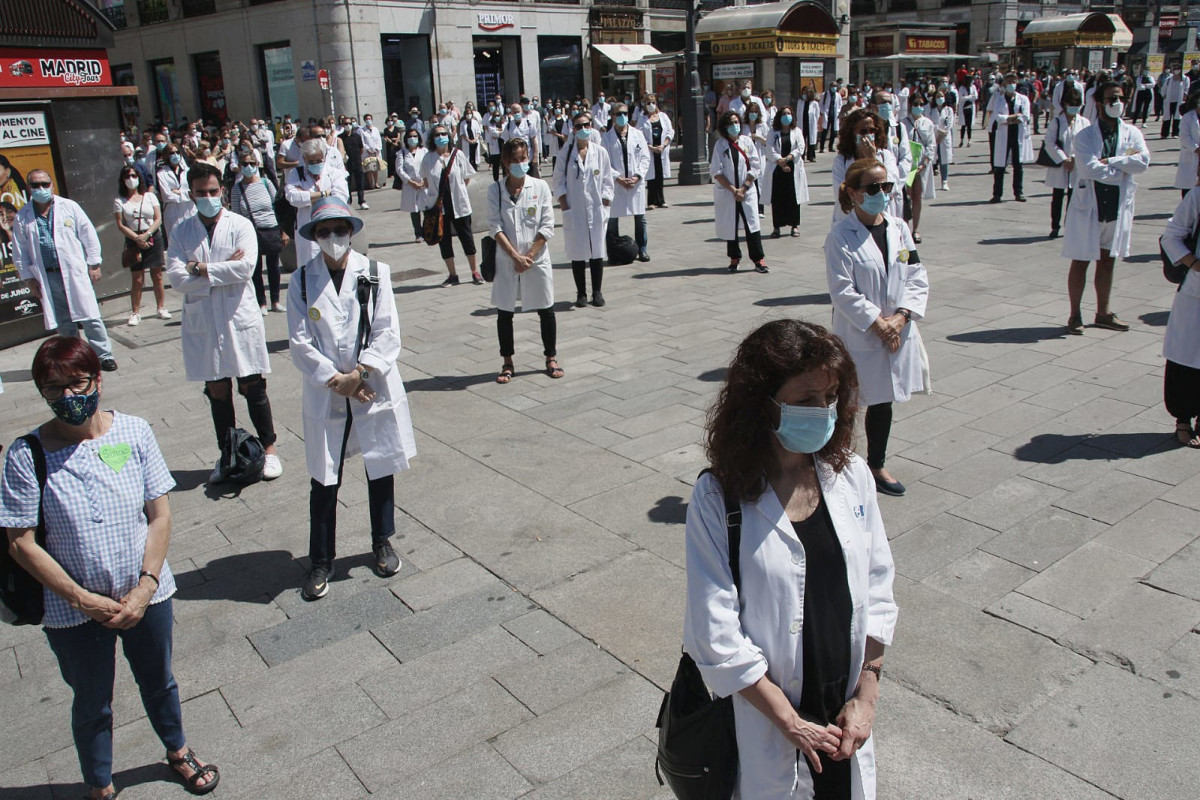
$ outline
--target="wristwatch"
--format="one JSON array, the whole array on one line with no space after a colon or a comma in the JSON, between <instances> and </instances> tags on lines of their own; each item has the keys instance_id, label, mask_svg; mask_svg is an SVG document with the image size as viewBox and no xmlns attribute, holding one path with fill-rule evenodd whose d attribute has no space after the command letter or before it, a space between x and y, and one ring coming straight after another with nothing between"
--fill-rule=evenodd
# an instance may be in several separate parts
<instances>
[{"instance_id":1,"label":"wristwatch","mask_svg":"<svg viewBox=\"0 0 1200 800\"><path fill-rule=\"evenodd\" d=\"M361 367L357 370L361 381L365 382L369 379L371 374L369 369L365 367Z\"/></svg>"},{"instance_id":2,"label":"wristwatch","mask_svg":"<svg viewBox=\"0 0 1200 800\"><path fill-rule=\"evenodd\" d=\"M908 309L901 308L896 311L905 318L906 322L911 322L911 313Z\"/></svg>"},{"instance_id":3,"label":"wristwatch","mask_svg":"<svg viewBox=\"0 0 1200 800\"><path fill-rule=\"evenodd\" d=\"M198 262L194 261L189 261L186 266L187 270L191 275L195 276L199 274L199 269Z\"/></svg>"}]
</instances>

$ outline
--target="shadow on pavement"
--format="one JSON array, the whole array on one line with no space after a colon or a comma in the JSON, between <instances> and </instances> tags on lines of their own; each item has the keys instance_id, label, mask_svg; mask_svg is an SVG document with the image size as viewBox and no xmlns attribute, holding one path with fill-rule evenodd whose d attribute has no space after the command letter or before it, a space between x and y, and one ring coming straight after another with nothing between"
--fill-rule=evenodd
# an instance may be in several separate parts
<instances>
[{"instance_id":1,"label":"shadow on pavement","mask_svg":"<svg viewBox=\"0 0 1200 800\"><path fill-rule=\"evenodd\" d=\"M490 373L479 375L457 376L436 376L404 382L405 389L407 393L418 392L459 391L464 390L471 386L494 382L496 374ZM527 374L541 371L535 370ZM518 372L517 375L524 374Z\"/></svg>"},{"instance_id":2,"label":"shadow on pavement","mask_svg":"<svg viewBox=\"0 0 1200 800\"><path fill-rule=\"evenodd\" d=\"M983 245L1019 245L1030 244L1049 241L1049 237L1042 235L1035 236L1013 237L1006 238L990 239L979 240L978 244Z\"/></svg>"},{"instance_id":3,"label":"shadow on pavement","mask_svg":"<svg viewBox=\"0 0 1200 800\"><path fill-rule=\"evenodd\" d=\"M803 305L822 305L831 303L831 299L829 293L822 293L820 294L802 295L785 297L765 298L754 302L754 305L764 307L798 306Z\"/></svg>"},{"instance_id":4,"label":"shadow on pavement","mask_svg":"<svg viewBox=\"0 0 1200 800\"><path fill-rule=\"evenodd\" d=\"M282 550L262 550L231 555L212 560L203 568L175 575L178 588L173 599L180 602L222 600L263 604L269 604L282 592L296 587L298 575L303 574L303 568L290 552ZM344 574L343 564L356 558L338 559L336 572Z\"/></svg>"},{"instance_id":5,"label":"shadow on pavement","mask_svg":"<svg viewBox=\"0 0 1200 800\"><path fill-rule=\"evenodd\" d=\"M27 369L20 369L18 370L12 370L0 371L0 380L6 383L27 382L32 380L31 370Z\"/></svg>"},{"instance_id":6,"label":"shadow on pavement","mask_svg":"<svg viewBox=\"0 0 1200 800\"><path fill-rule=\"evenodd\" d=\"M1025 344L1048 340L1065 338L1065 328L1057 327L1030 327L1026 328L987 329L949 335L945 337L947 341L966 343L992 343Z\"/></svg>"},{"instance_id":7,"label":"shadow on pavement","mask_svg":"<svg viewBox=\"0 0 1200 800\"><path fill-rule=\"evenodd\" d=\"M1082 434L1039 434L1015 450L1014 455L1018 460L1046 464L1059 464L1074 460L1087 461L1104 461L1123 457L1130 458L1139 458L1156 448L1174 440L1171 432L1153 432L1113 433L1092 435ZM1078 448L1078 444L1086 444L1088 447Z\"/></svg>"},{"instance_id":8,"label":"shadow on pavement","mask_svg":"<svg viewBox=\"0 0 1200 800\"><path fill-rule=\"evenodd\" d=\"M164 762L157 762L112 773L113 783L122 790L151 783L170 783L177 787L181 784L176 772ZM74 783L52 783L0 788L0 800L27 800L31 798L60 797L87 797L88 788L82 781ZM159 796L153 790L150 796ZM173 790L163 790L174 794Z\"/></svg>"},{"instance_id":9,"label":"shadow on pavement","mask_svg":"<svg viewBox=\"0 0 1200 800\"><path fill-rule=\"evenodd\" d=\"M193 490L204 485L208 477L212 471L208 469L195 469L191 470L182 470L172 471L172 477L175 479L176 485L172 491L177 492L184 492Z\"/></svg>"},{"instance_id":10,"label":"shadow on pavement","mask_svg":"<svg viewBox=\"0 0 1200 800\"><path fill-rule=\"evenodd\" d=\"M1139 316L1139 320L1144 324L1156 327L1162 327L1167 325L1170 313L1169 311L1163 310L1164 311L1150 312Z\"/></svg>"},{"instance_id":11,"label":"shadow on pavement","mask_svg":"<svg viewBox=\"0 0 1200 800\"><path fill-rule=\"evenodd\" d=\"M657 278L684 277L692 277L719 273L728 271L724 265L719 267L703 268L695 267L677 270L635 273L632 277L639 280Z\"/></svg>"},{"instance_id":12,"label":"shadow on pavement","mask_svg":"<svg viewBox=\"0 0 1200 800\"><path fill-rule=\"evenodd\" d=\"M647 517L651 522L666 524L682 524L686 522L686 516L687 504L682 497L675 496L668 496L657 500L654 507L647 512Z\"/></svg>"},{"instance_id":13,"label":"shadow on pavement","mask_svg":"<svg viewBox=\"0 0 1200 800\"><path fill-rule=\"evenodd\" d=\"M267 341L267 349L269 353L279 353L288 350L289 346L289 340L285 339L279 339L281 340Z\"/></svg>"},{"instance_id":14,"label":"shadow on pavement","mask_svg":"<svg viewBox=\"0 0 1200 800\"><path fill-rule=\"evenodd\" d=\"M1159 262L1161 258L1160 254L1149 253L1145 253L1131 256L1123 260L1128 263L1150 263Z\"/></svg>"},{"instance_id":15,"label":"shadow on pavement","mask_svg":"<svg viewBox=\"0 0 1200 800\"><path fill-rule=\"evenodd\" d=\"M728 372L728 368L724 367L705 372L698 376L698 380L706 382L722 382L726 379Z\"/></svg>"}]
</instances>

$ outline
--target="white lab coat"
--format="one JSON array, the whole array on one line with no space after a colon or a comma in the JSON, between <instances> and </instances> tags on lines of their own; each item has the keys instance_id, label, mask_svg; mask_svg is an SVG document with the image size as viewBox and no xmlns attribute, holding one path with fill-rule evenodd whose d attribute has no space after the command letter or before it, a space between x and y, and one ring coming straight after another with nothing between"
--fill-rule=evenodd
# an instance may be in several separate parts
<instances>
[{"instance_id":1,"label":"white lab coat","mask_svg":"<svg viewBox=\"0 0 1200 800\"><path fill-rule=\"evenodd\" d=\"M744 129L748 126L746 116L748 104L752 103L757 104L760 111L765 111L765 106L760 96L751 94L749 98L743 99L740 93L729 102L729 110L737 114Z\"/></svg>"},{"instance_id":2,"label":"white lab coat","mask_svg":"<svg viewBox=\"0 0 1200 800\"><path fill-rule=\"evenodd\" d=\"M411 151L406 146L397 151L395 169L401 179L401 195L399 211L408 213L421 212L428 208L428 195L424 189L417 189L410 185L408 181L419 182L423 179L421 173L421 166L428 151L422 145Z\"/></svg>"},{"instance_id":3,"label":"white lab coat","mask_svg":"<svg viewBox=\"0 0 1200 800\"><path fill-rule=\"evenodd\" d=\"M1047 153L1058 165L1068 158L1074 158L1076 136L1091 124L1082 114L1076 114L1074 120L1069 123L1065 114L1058 114L1047 127L1044 143ZM1052 189L1070 189L1073 175L1059 166L1046 168L1045 185Z\"/></svg>"},{"instance_id":4,"label":"white lab coat","mask_svg":"<svg viewBox=\"0 0 1200 800\"><path fill-rule=\"evenodd\" d=\"M1091 88L1087 89L1084 95L1082 113L1087 118L1090 123L1095 124L1099 116L1097 107L1094 101L1095 96L1096 86L1092 86Z\"/></svg>"},{"instance_id":5,"label":"white lab coat","mask_svg":"<svg viewBox=\"0 0 1200 800\"><path fill-rule=\"evenodd\" d=\"M349 203L349 194L345 171L334 167L326 157L325 166L319 179L315 179L303 166L288 171L285 184L285 196L288 202L296 208L296 227L297 231L311 220L312 208L311 193L315 191L329 191ZM321 251L315 241L311 241L297 234L294 238L297 264L305 264Z\"/></svg>"},{"instance_id":6,"label":"white lab coat","mask_svg":"<svg viewBox=\"0 0 1200 800\"><path fill-rule=\"evenodd\" d=\"M815 147L819 133L820 103L816 100L809 101L799 100L794 111L796 118L795 123L805 137L806 144L811 147Z\"/></svg>"},{"instance_id":7,"label":"white lab coat","mask_svg":"<svg viewBox=\"0 0 1200 800\"><path fill-rule=\"evenodd\" d=\"M166 274L172 286L184 295L181 343L186 376L189 381L211 381L271 372L265 337L265 327L252 281L253 273L258 262L258 241L253 225L249 220L225 209L220 214L210 241L198 214L182 219L169 240L166 263ZM189 275L185 264L190 261L206 263L208 276ZM244 251L240 260L230 260L236 250Z\"/></svg>"},{"instance_id":8,"label":"white lab coat","mask_svg":"<svg viewBox=\"0 0 1200 800\"><path fill-rule=\"evenodd\" d=\"M762 179L767 169L767 155L768 151L767 140L772 130L766 123L759 120L752 124L743 123L743 130L752 130L751 138L758 155L760 166L760 172L758 178ZM766 195L766 201L769 202L769 195Z\"/></svg>"},{"instance_id":9,"label":"white lab coat","mask_svg":"<svg viewBox=\"0 0 1200 800\"><path fill-rule=\"evenodd\" d=\"M595 128L602 130L608 126L610 115L610 107L608 103L602 101L595 104L590 111Z\"/></svg>"},{"instance_id":10,"label":"white lab coat","mask_svg":"<svg viewBox=\"0 0 1200 800\"><path fill-rule=\"evenodd\" d=\"M824 129L830 129L836 132L840 127L839 123L841 111L845 101L837 87L830 87L823 92L820 102L820 126Z\"/></svg>"},{"instance_id":11,"label":"white lab coat","mask_svg":"<svg viewBox=\"0 0 1200 800\"><path fill-rule=\"evenodd\" d=\"M732 149L729 140L721 135L714 146L710 162L710 176L713 181L715 226L717 238L730 242L737 238L738 217L736 211L736 200L733 193L717 182L716 177L721 174L735 189L745 184L748 175L754 181L746 191L744 199L741 203L749 233L760 231L758 212L759 199L757 182L761 175L763 167L758 151L748 135L740 135L737 141L743 153L738 153Z\"/></svg>"},{"instance_id":12,"label":"white lab coat","mask_svg":"<svg viewBox=\"0 0 1200 800\"><path fill-rule=\"evenodd\" d=\"M956 123L956 113L953 107L947 104L938 109L935 103L932 119L935 123L940 139L937 146L937 160L939 164L954 164L954 135Z\"/></svg>"},{"instance_id":13,"label":"white lab coat","mask_svg":"<svg viewBox=\"0 0 1200 800\"><path fill-rule=\"evenodd\" d=\"M476 174L465 151L460 149L456 153L451 149L443 156L435 150L426 153L421 163L421 175L427 181L425 207L430 209L436 204L444 171L453 156L453 163L450 167L447 188L453 203L453 216L458 219L471 215L472 209L466 183ZM443 207L443 212L449 217L450 208Z\"/></svg>"},{"instance_id":14,"label":"white lab coat","mask_svg":"<svg viewBox=\"0 0 1200 800\"><path fill-rule=\"evenodd\" d=\"M763 193L764 203L769 204L773 195L775 172L778 160L791 156L793 160L789 164L798 205L808 203L810 199L804 161L806 145L803 135L798 128L793 128L789 131L772 130L768 138L767 155L762 167L763 172L761 186Z\"/></svg>"},{"instance_id":15,"label":"white lab coat","mask_svg":"<svg viewBox=\"0 0 1200 800\"><path fill-rule=\"evenodd\" d=\"M909 117L899 118L893 114L893 119L886 121L889 126L888 135L888 147L895 159L897 166L897 171L902 180L906 180L908 173L914 168L912 152L910 128L904 123ZM902 191L898 186L893 193L898 193Z\"/></svg>"},{"instance_id":16,"label":"white lab coat","mask_svg":"<svg viewBox=\"0 0 1200 800\"><path fill-rule=\"evenodd\" d=\"M659 121L662 127L661 144L665 145L660 155L663 169L662 179L668 179L672 176L670 154L670 143L675 139L675 130L672 122L668 114L660 109L658 113ZM641 120L639 128L648 146L653 146L653 125L648 115ZM658 178L654 155L651 150L650 155L650 166L647 180L652 180Z\"/></svg>"},{"instance_id":17,"label":"white lab coat","mask_svg":"<svg viewBox=\"0 0 1200 800\"><path fill-rule=\"evenodd\" d=\"M887 180L895 184L893 191L889 198L887 213L897 218L902 218L903 210L903 182L894 156L890 150L885 149L877 151L876 158L884 167L887 174ZM832 222L834 226L847 214L841 210L839 198L841 184L844 182L846 173L855 159L847 159L839 153L834 159L832 166L832 179L833 201Z\"/></svg>"},{"instance_id":18,"label":"white lab coat","mask_svg":"<svg viewBox=\"0 0 1200 800\"><path fill-rule=\"evenodd\" d=\"M631 124L626 126L626 149L628 156L628 172L626 168L620 139L615 126L604 134L601 141L608 155L614 178L614 196L610 210L610 218L620 218L645 214L647 199L646 181L651 168L652 159L648 144L641 131ZM636 177L641 178L632 189L623 186L615 181L616 177Z\"/></svg>"},{"instance_id":19,"label":"white lab coat","mask_svg":"<svg viewBox=\"0 0 1200 800\"><path fill-rule=\"evenodd\" d=\"M1188 272L1180 289L1175 294L1163 342L1163 357L1173 362L1196 369L1200 369L1200 273L1193 269ZM1183 239L1189 237L1200 222L1200 192L1191 191L1181 201L1167 224L1161 240L1161 247L1176 264L1190 253Z\"/></svg>"},{"instance_id":20,"label":"white lab coat","mask_svg":"<svg viewBox=\"0 0 1200 800\"><path fill-rule=\"evenodd\" d=\"M75 322L102 317L88 270L89 265L99 266L102 262L101 247L95 228L81 207L76 202L55 195L52 200L53 234L62 280L66 293L71 320ZM14 222L12 254L14 263L22 280L37 279L41 288L45 330L55 330L59 324L47 287L47 275L40 248L35 204L31 200L19 210Z\"/></svg>"},{"instance_id":21,"label":"white lab coat","mask_svg":"<svg viewBox=\"0 0 1200 800\"><path fill-rule=\"evenodd\" d=\"M902 126L906 131L910 141L915 142L923 147L921 160L925 165L914 179L914 186L919 180L922 190L922 196L925 201L935 199L938 179L937 171L938 149L935 123L926 116L914 120L911 116L902 119ZM919 162L910 166L909 170L920 167Z\"/></svg>"},{"instance_id":22,"label":"white lab coat","mask_svg":"<svg viewBox=\"0 0 1200 800\"><path fill-rule=\"evenodd\" d=\"M356 251L350 251L339 293L335 289L322 253L303 266L308 305L301 298L300 272L293 274L288 291L289 351L293 362L302 375L302 410L307 468L312 479L328 487L338 482L338 461L342 450L348 412L353 418L351 439L345 443L346 456L361 451L369 480L405 471L416 452L408 402L397 364L401 349L400 329L388 264L377 264L379 284L371 314L370 332L364 350L355 357L361 309L358 297L358 277L369 274L369 259ZM338 396L325 384L337 373L351 372L359 362L372 372L367 384L377 395L368 405Z\"/></svg>"},{"instance_id":23,"label":"white lab coat","mask_svg":"<svg viewBox=\"0 0 1200 800\"><path fill-rule=\"evenodd\" d=\"M904 86L894 93L896 101L896 118L904 118L908 116L909 106L909 99L911 95L911 90L908 86Z\"/></svg>"},{"instance_id":24,"label":"white lab coat","mask_svg":"<svg viewBox=\"0 0 1200 800\"><path fill-rule=\"evenodd\" d=\"M470 163L474 169L479 165L479 156L482 155L484 142L481 122L474 115L463 118L458 126L459 145L470 161L470 143L468 139L476 139L476 159Z\"/></svg>"},{"instance_id":25,"label":"white lab coat","mask_svg":"<svg viewBox=\"0 0 1200 800\"><path fill-rule=\"evenodd\" d=\"M1119 128L1116 155L1106 164L1100 164L1103 142L1101 124L1089 126L1077 134L1075 139L1076 161L1073 195L1065 216L1062 256L1071 260L1094 261L1100 258L1100 226L1093 180L1121 187L1117 224L1111 251L1113 257L1127 258L1129 254L1137 183L1134 176L1146 171L1150 162L1150 155L1141 131L1135 126L1118 119Z\"/></svg>"},{"instance_id":26,"label":"white lab coat","mask_svg":"<svg viewBox=\"0 0 1200 800\"><path fill-rule=\"evenodd\" d=\"M1200 145L1200 118L1196 109L1192 109L1183 116L1180 125L1180 146L1179 157L1174 184L1175 188L1183 190L1189 190L1197 184L1197 167L1200 160L1196 152Z\"/></svg>"},{"instance_id":27,"label":"white lab coat","mask_svg":"<svg viewBox=\"0 0 1200 800\"><path fill-rule=\"evenodd\" d=\"M519 302L523 311L552 308L554 301L552 260L549 253L549 241L553 238L555 221L550 187L545 181L527 176L516 201L511 200L506 184L506 177L487 188L487 214L489 233L493 237L502 232L518 253L528 253L539 233L546 241L531 269L519 274L515 271L511 257L498 243L496 249L496 272L491 295L493 306L512 313Z\"/></svg>"},{"instance_id":28,"label":"white lab coat","mask_svg":"<svg viewBox=\"0 0 1200 800\"><path fill-rule=\"evenodd\" d=\"M735 587L729 561L729 545L724 498L718 482L710 472L698 478L686 513L686 600L683 646L695 661L708 687L719 697L732 696L739 761L737 795L744 800L799 800L812 797L811 777L804 757L797 760L795 746L739 693L766 676L797 706L804 681L802 644L806 554L783 507L770 486L757 500L743 501L739 561L741 591ZM855 456L840 474L818 460L817 474L833 528L841 544L852 608L847 700L854 696L869 637L890 646L899 612L893 597L894 566L870 471L861 457ZM873 736L855 753L852 800L874 800L877 792Z\"/></svg>"},{"instance_id":29,"label":"white lab coat","mask_svg":"<svg viewBox=\"0 0 1200 800\"><path fill-rule=\"evenodd\" d=\"M908 308L914 321L924 318L928 296L927 272L920 261L907 224L900 219L886 214L888 251L885 262L870 232L854 212L832 228L825 242L827 281L833 307L832 331L843 340L855 363L859 381L859 400L861 405L908 401L912 394L928 391L920 354L923 346L916 326L910 323L901 330L899 350L892 354L870 328L877 318L891 316L899 308Z\"/></svg>"},{"instance_id":30,"label":"white lab coat","mask_svg":"<svg viewBox=\"0 0 1200 800\"><path fill-rule=\"evenodd\" d=\"M163 228L167 233L168 242L174 227L180 220L195 213L195 206L190 197L190 190L187 184L187 169L183 168L177 174L174 167L160 165L156 178L157 187L163 211Z\"/></svg>"},{"instance_id":31,"label":"white lab coat","mask_svg":"<svg viewBox=\"0 0 1200 800\"><path fill-rule=\"evenodd\" d=\"M1176 104L1175 113L1172 119L1181 119L1180 108L1190 89L1190 80L1186 74L1182 74L1177 77L1173 72L1167 78L1163 85L1162 92L1164 99L1165 111L1169 113L1171 109L1171 104Z\"/></svg>"},{"instance_id":32,"label":"white lab coat","mask_svg":"<svg viewBox=\"0 0 1200 800\"><path fill-rule=\"evenodd\" d=\"M979 96L978 91L972 82L965 87L962 85L958 85L954 88L958 96L955 110L959 118L964 118L964 108L969 102L974 109L978 104Z\"/></svg>"},{"instance_id":33,"label":"white lab coat","mask_svg":"<svg viewBox=\"0 0 1200 800\"><path fill-rule=\"evenodd\" d=\"M500 152L501 138L505 122L505 115L501 113L495 113L489 112L483 116L484 135L489 155L498 156Z\"/></svg>"},{"instance_id":34,"label":"white lab coat","mask_svg":"<svg viewBox=\"0 0 1200 800\"><path fill-rule=\"evenodd\" d=\"M546 127L546 138L548 142L549 158L556 159L561 151L565 148L567 139L560 140L558 134L568 137L572 131L570 121L565 115L561 118L548 119Z\"/></svg>"},{"instance_id":35,"label":"white lab coat","mask_svg":"<svg viewBox=\"0 0 1200 800\"><path fill-rule=\"evenodd\" d=\"M1008 137L1013 126L1017 129L1018 143L1021 164L1033 162L1034 158L1030 128L1032 121L1029 99L1019 93L1014 93L1014 107L1013 114L1009 114L1006 95L1003 90L998 90L993 96L990 107L996 125L995 140L995 149L992 155L992 165L996 168L1004 168L1008 166ZM1011 116L1016 116L1019 120L1018 124L1010 127L1007 121Z\"/></svg>"},{"instance_id":36,"label":"white lab coat","mask_svg":"<svg viewBox=\"0 0 1200 800\"><path fill-rule=\"evenodd\" d=\"M560 197L566 196L569 208L562 212L563 235L566 259L573 261L584 261L606 257L606 231L611 209L602 201L612 202L615 192L614 175L608 154L593 132L587 148L585 157L581 158L577 144L556 161L553 177L553 195L556 203Z\"/></svg>"}]
</instances>

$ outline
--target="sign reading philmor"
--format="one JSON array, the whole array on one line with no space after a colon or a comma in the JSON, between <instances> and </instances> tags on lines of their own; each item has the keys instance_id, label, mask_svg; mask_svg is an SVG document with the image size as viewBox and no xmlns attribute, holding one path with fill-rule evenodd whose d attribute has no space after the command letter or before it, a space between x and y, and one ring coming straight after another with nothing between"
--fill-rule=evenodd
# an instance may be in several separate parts
<instances>
[{"instance_id":1,"label":"sign reading philmor","mask_svg":"<svg viewBox=\"0 0 1200 800\"><path fill-rule=\"evenodd\" d=\"M112 78L106 51L102 49L91 50L41 49L31 48L0 48L0 87L13 88L100 86L112 86Z\"/></svg>"}]
</instances>

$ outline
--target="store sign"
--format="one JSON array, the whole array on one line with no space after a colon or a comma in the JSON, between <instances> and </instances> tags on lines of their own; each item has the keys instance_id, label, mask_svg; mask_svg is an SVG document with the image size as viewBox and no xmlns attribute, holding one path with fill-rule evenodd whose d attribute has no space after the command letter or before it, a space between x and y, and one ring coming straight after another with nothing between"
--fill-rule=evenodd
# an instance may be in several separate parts
<instances>
[{"instance_id":1,"label":"store sign","mask_svg":"<svg viewBox=\"0 0 1200 800\"><path fill-rule=\"evenodd\" d=\"M49 145L50 141L46 124L45 113L33 111L16 114L0 114L0 148L10 148L37 145ZM12 198L5 197L0 199L6 202L15 202Z\"/></svg>"},{"instance_id":2,"label":"store sign","mask_svg":"<svg viewBox=\"0 0 1200 800\"><path fill-rule=\"evenodd\" d=\"M74 86L108 86L113 84L106 50L55 50L0 48L0 87L13 88L63 87Z\"/></svg>"},{"instance_id":3,"label":"store sign","mask_svg":"<svg viewBox=\"0 0 1200 800\"><path fill-rule=\"evenodd\" d=\"M317 69L314 61L310 60L304 60L301 65L302 81L307 82L317 81Z\"/></svg>"},{"instance_id":4,"label":"store sign","mask_svg":"<svg viewBox=\"0 0 1200 800\"><path fill-rule=\"evenodd\" d=\"M754 75L754 62L729 62L731 63L715 64L712 67L712 76L713 80L722 80L724 81L746 79L753 79Z\"/></svg>"},{"instance_id":5,"label":"store sign","mask_svg":"<svg viewBox=\"0 0 1200 800\"><path fill-rule=\"evenodd\" d=\"M790 35L789 36L767 37L711 42L711 55L725 57L738 55L767 57L781 55L814 55L836 57L836 36L832 37L832 41L822 38Z\"/></svg>"},{"instance_id":6,"label":"store sign","mask_svg":"<svg viewBox=\"0 0 1200 800\"><path fill-rule=\"evenodd\" d=\"M1156 76L1162 73L1165 67L1165 55L1157 54L1159 55L1147 55L1146 60L1146 73Z\"/></svg>"},{"instance_id":7,"label":"store sign","mask_svg":"<svg viewBox=\"0 0 1200 800\"><path fill-rule=\"evenodd\" d=\"M640 31L643 27L643 18L641 12L610 11L602 9L592 8L589 12L589 25L592 29L612 31Z\"/></svg>"},{"instance_id":8,"label":"store sign","mask_svg":"<svg viewBox=\"0 0 1200 800\"><path fill-rule=\"evenodd\" d=\"M20 210L29 200L29 191L23 176L35 168L48 170L58 186L62 178L56 172L51 145L51 138L45 111L40 109L10 109L0 112L0 153L7 163L0 166L0 202ZM0 323L38 315L41 310L40 304L19 276L12 258L12 212L0 206Z\"/></svg>"},{"instance_id":9,"label":"store sign","mask_svg":"<svg viewBox=\"0 0 1200 800\"><path fill-rule=\"evenodd\" d=\"M514 28L516 24L514 15L509 13L478 12L478 27L483 30L492 32L508 28Z\"/></svg>"},{"instance_id":10,"label":"store sign","mask_svg":"<svg viewBox=\"0 0 1200 800\"><path fill-rule=\"evenodd\" d=\"M949 37L937 36L905 36L905 51L910 54L950 54Z\"/></svg>"},{"instance_id":11,"label":"store sign","mask_svg":"<svg viewBox=\"0 0 1200 800\"><path fill-rule=\"evenodd\" d=\"M1103 69L1104 54L1102 50L1093 50L1088 53L1088 69L1094 73Z\"/></svg>"},{"instance_id":12,"label":"store sign","mask_svg":"<svg viewBox=\"0 0 1200 800\"><path fill-rule=\"evenodd\" d=\"M863 38L863 55L867 57L876 57L889 56L894 53L894 41L891 35L883 36L869 36Z\"/></svg>"},{"instance_id":13,"label":"store sign","mask_svg":"<svg viewBox=\"0 0 1200 800\"><path fill-rule=\"evenodd\" d=\"M824 66L822 62L800 62L800 78L821 78L824 74Z\"/></svg>"},{"instance_id":14,"label":"store sign","mask_svg":"<svg viewBox=\"0 0 1200 800\"><path fill-rule=\"evenodd\" d=\"M1172 36L1174 29L1179 23L1179 15L1176 13L1162 13L1160 17L1158 34L1160 40L1169 40Z\"/></svg>"}]
</instances>

